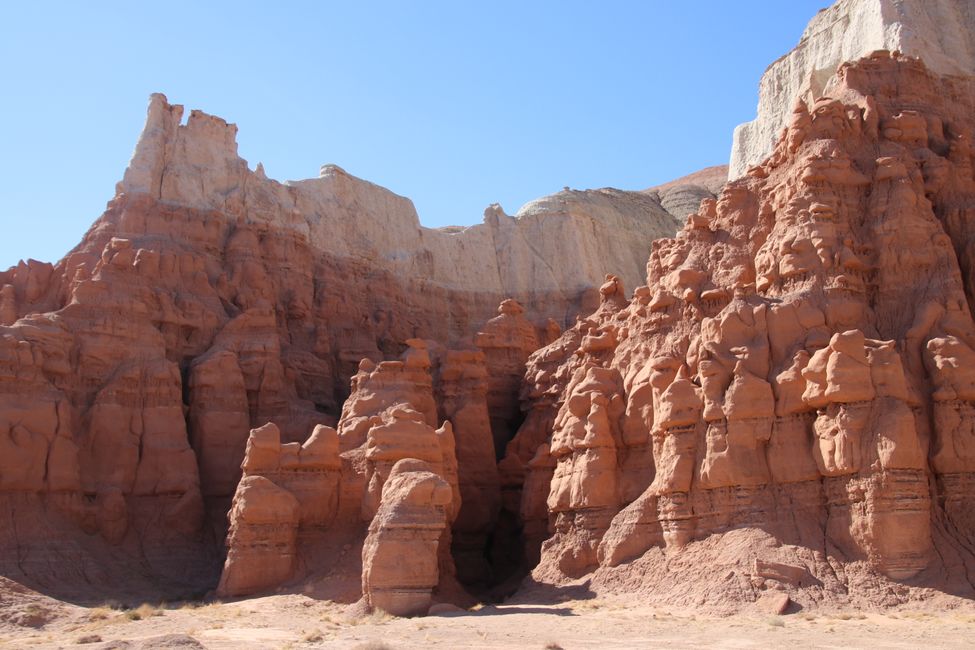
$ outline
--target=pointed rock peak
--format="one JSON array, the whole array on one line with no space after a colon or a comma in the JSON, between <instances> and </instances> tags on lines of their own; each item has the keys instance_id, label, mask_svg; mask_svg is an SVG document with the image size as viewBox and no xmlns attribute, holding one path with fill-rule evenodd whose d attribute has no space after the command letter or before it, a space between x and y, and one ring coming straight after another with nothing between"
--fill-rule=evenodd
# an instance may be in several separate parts
<instances>
[{"instance_id":1,"label":"pointed rock peak","mask_svg":"<svg viewBox=\"0 0 975 650\"><path fill-rule=\"evenodd\" d=\"M511 218L505 212L502 206L498 203L493 203L485 208L483 215L483 222L490 225L498 222L503 218Z\"/></svg>"},{"instance_id":2,"label":"pointed rock peak","mask_svg":"<svg viewBox=\"0 0 975 650\"><path fill-rule=\"evenodd\" d=\"M499 315L507 315L516 316L524 313L524 307L516 300L508 298L501 302L497 310Z\"/></svg>"}]
</instances>

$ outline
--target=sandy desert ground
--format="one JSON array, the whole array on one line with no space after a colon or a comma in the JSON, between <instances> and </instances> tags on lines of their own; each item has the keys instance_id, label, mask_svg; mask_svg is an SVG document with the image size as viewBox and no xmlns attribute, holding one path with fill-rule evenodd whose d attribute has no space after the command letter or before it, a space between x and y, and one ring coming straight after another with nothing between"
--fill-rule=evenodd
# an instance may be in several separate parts
<instances>
[{"instance_id":1,"label":"sandy desert ground","mask_svg":"<svg viewBox=\"0 0 975 650\"><path fill-rule=\"evenodd\" d=\"M144 605L135 609L103 607L86 608L49 601L5 608L0 629L0 649L84 647L111 650L162 648L252 649L355 648L373 650L413 648L526 648L571 650L585 648L920 648L971 648L975 625L975 611L931 613L906 611L885 613L807 612L783 616L745 615L718 617L632 606L621 600L572 600L554 605L499 605L423 618L399 619L377 615L354 618L349 608L297 595L280 595L237 602L208 604Z\"/></svg>"}]
</instances>

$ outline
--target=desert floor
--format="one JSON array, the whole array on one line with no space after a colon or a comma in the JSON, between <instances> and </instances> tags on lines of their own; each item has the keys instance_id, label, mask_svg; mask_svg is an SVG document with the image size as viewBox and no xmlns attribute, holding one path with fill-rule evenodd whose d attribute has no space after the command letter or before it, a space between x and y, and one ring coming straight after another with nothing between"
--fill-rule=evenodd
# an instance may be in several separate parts
<instances>
[{"instance_id":1,"label":"desert floor","mask_svg":"<svg viewBox=\"0 0 975 650\"><path fill-rule=\"evenodd\" d=\"M971 612L924 613L904 611L883 614L805 613L783 616L750 616L714 617L632 606L624 601L602 600L569 601L552 606L504 605L423 618L397 619L375 614L353 619L348 608L298 595L281 595L236 602L204 605L144 606L136 609L86 608L63 604L55 608L29 605L19 626L6 621L0 628L0 648L51 648L76 647L121 650L143 648L271 649L328 647L373 650L409 648L532 648L548 650L586 648L911 648L972 648L975 618ZM37 627L23 626L24 620L32 620Z\"/></svg>"}]
</instances>

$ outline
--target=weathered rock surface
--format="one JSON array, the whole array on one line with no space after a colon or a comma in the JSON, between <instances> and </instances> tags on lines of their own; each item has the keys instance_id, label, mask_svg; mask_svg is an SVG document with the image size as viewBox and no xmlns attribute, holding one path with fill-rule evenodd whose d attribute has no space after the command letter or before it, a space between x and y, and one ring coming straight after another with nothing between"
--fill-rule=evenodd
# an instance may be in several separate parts
<instances>
[{"instance_id":1,"label":"weathered rock surface","mask_svg":"<svg viewBox=\"0 0 975 650\"><path fill-rule=\"evenodd\" d=\"M806 28L797 47L770 65L760 80L757 119L735 128L728 178L733 180L744 176L749 167L758 164L771 153L781 130L788 125L792 106L798 98L808 102L823 95L825 85L841 63L858 59L880 49L899 52L922 59L931 71L942 74L975 76L975 6L968 0L925 0L921 2L905 2L897 0L840 0L816 15Z\"/></svg>"},{"instance_id":2,"label":"weathered rock surface","mask_svg":"<svg viewBox=\"0 0 975 650\"><path fill-rule=\"evenodd\" d=\"M258 592L284 584L293 577L297 568L297 536L299 531L326 527L334 521L338 512L341 472L338 433L330 427L318 425L304 443L281 443L280 430L270 423L250 432L242 468L243 477L237 486L229 516L230 528L226 543L228 552L217 593L222 596L239 596Z\"/></svg>"},{"instance_id":3,"label":"weathered rock surface","mask_svg":"<svg viewBox=\"0 0 975 650\"><path fill-rule=\"evenodd\" d=\"M363 592L368 605L398 616L409 616L428 613L432 602L432 593L439 581L438 561L440 540L448 524L448 513L453 508L451 486L425 462L410 458L398 461L392 468L383 489L380 506L370 525L363 549Z\"/></svg>"},{"instance_id":4,"label":"weathered rock surface","mask_svg":"<svg viewBox=\"0 0 975 650\"><path fill-rule=\"evenodd\" d=\"M220 596L237 596L250 594L280 585L293 577L296 561L296 543L299 502L290 492L277 486L271 481L259 475L244 477L238 486L230 516L231 524L227 540L229 552L217 591Z\"/></svg>"},{"instance_id":5,"label":"weathered rock surface","mask_svg":"<svg viewBox=\"0 0 975 650\"><path fill-rule=\"evenodd\" d=\"M962 567L974 568L975 526L960 504L970 497L975 458L969 453L975 331L970 230L962 226L975 211L975 184L971 144L973 88L969 79L934 74L917 59L882 51L841 67L817 101L796 103L788 129L767 161L704 202L675 238L654 242L646 282L627 302L611 280L603 284L601 307L530 358L526 377L532 409L500 467L528 465L521 510L538 532L541 493L547 492L547 532L534 579L558 584L590 573L592 589L639 591L651 599L733 609L740 601L795 602L805 605L825 601L888 605L926 596L906 585L933 587L971 598L975 590Z\"/></svg>"},{"instance_id":6,"label":"weathered rock surface","mask_svg":"<svg viewBox=\"0 0 975 650\"><path fill-rule=\"evenodd\" d=\"M271 423L250 432L241 480L231 509L227 556L218 593L232 597L274 589L294 581L325 575L342 584L328 596L350 602L364 595L366 604L400 615L426 613L435 587L442 599L467 600L454 575L467 583L490 582L491 567L486 557L500 506L500 493L487 408L486 372L483 354L475 350L445 350L428 341L412 338L400 359L378 363L362 360L337 429L318 424L305 443L282 443L279 429ZM361 565L350 558L361 549Z\"/></svg>"},{"instance_id":7,"label":"weathered rock surface","mask_svg":"<svg viewBox=\"0 0 975 650\"><path fill-rule=\"evenodd\" d=\"M284 184L268 179L237 156L236 126L196 110L180 125L183 109L154 94L144 131L115 197L78 247L55 265L30 260L0 273L0 506L4 515L22 523L0 534L0 571L40 588L87 591L90 580L136 590L161 578L180 593L206 591L219 571L226 516L238 484L249 430L274 421L284 445L304 440L316 425L335 425L361 359L376 363L396 358L413 338L432 339L449 348L471 348L471 339L506 297L520 299L534 328L554 332L594 301L595 285L607 270L629 276L640 274L651 239L675 232L676 222L652 197L614 190L568 191L528 204L516 218L490 207L483 224L459 231L422 228L410 201L328 165L317 179ZM459 463L472 469L462 490L484 496L464 510L465 538L487 535L498 501L491 439L463 433ZM465 395L483 393L483 365L450 353L441 361L444 417L466 430L482 427L486 407L469 405ZM494 428L501 448L518 425L516 412ZM414 406L437 429L433 394ZM100 579L94 566L119 564ZM493 388L492 399L513 401ZM145 583L125 578L136 570Z\"/></svg>"},{"instance_id":8,"label":"weathered rock surface","mask_svg":"<svg viewBox=\"0 0 975 650\"><path fill-rule=\"evenodd\" d=\"M496 205L486 209L483 224L459 230L422 228L411 201L350 175L335 165L323 165L319 178L285 183L270 180L260 171L251 171L237 153L236 126L195 110L181 126L183 107L168 104L164 95L152 95L146 127L118 190L123 195L146 195L158 201L200 211L215 211L290 232L307 241L312 249L339 257L368 261L374 268L449 289L492 294L496 297L559 294L570 300L609 270L636 281L642 273L648 242L673 230L672 222L658 204L638 193L613 190L566 191L528 203L512 218ZM552 238L548 233L553 216L559 221L560 235ZM612 260L613 268L606 269L606 260ZM602 235L589 236L594 229Z\"/></svg>"},{"instance_id":9,"label":"weathered rock surface","mask_svg":"<svg viewBox=\"0 0 975 650\"><path fill-rule=\"evenodd\" d=\"M517 428L521 418L519 398L526 362L530 354L542 346L541 338L557 338L562 331L554 322L546 334L540 337L536 327L524 316L524 308L516 301L509 299L502 302L498 310L498 315L487 322L474 338L474 344L483 351L488 372L488 407L495 447L499 458L512 430Z\"/></svg>"},{"instance_id":10,"label":"weathered rock surface","mask_svg":"<svg viewBox=\"0 0 975 650\"><path fill-rule=\"evenodd\" d=\"M530 568L535 589L582 579L595 591L627 591L674 605L770 611L828 603L890 606L942 593L975 597L975 520L968 507L975 491L975 266L972 78L961 55L954 70L882 50L821 76L789 106L788 127L762 163L717 192L712 171L644 192L566 191L526 205L514 219L494 206L479 227L436 230L421 228L409 201L326 165L320 178L282 185L249 168L236 154L235 126L196 111L180 126L182 108L153 96L147 126L118 194L81 244L55 265L30 260L0 275L0 574L64 597L179 598L210 590L232 597L284 588L400 614L424 613L435 601L470 602L463 589L503 597ZM879 1L837 3L789 65L828 61L842 38L893 7L913 19L969 21L971 7L946 0L922 7ZM954 23L923 47L936 54L961 48ZM649 241L669 232L697 199L676 237ZM906 18L895 38L911 40Z\"/></svg>"},{"instance_id":11,"label":"weathered rock surface","mask_svg":"<svg viewBox=\"0 0 975 650\"><path fill-rule=\"evenodd\" d=\"M663 208L682 223L691 214L695 213L702 200L706 198L716 198L728 178L728 165L720 165L706 168L688 175L661 185L650 188L643 192L657 199Z\"/></svg>"}]
</instances>

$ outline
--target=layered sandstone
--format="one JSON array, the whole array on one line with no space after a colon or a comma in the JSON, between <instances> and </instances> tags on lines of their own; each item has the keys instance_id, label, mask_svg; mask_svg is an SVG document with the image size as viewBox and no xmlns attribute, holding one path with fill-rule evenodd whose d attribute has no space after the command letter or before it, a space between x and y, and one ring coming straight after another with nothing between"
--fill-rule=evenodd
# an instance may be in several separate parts
<instances>
[{"instance_id":1,"label":"layered sandstone","mask_svg":"<svg viewBox=\"0 0 975 650\"><path fill-rule=\"evenodd\" d=\"M751 166L758 164L771 153L781 130L789 124L789 112L798 97L808 102L822 95L826 84L841 63L858 59L876 50L885 49L920 58L934 73L954 75L975 75L975 7L967 0L925 0L921 2L904 2L896 0L840 0L816 15L807 26L798 45L791 51L773 63L764 73L759 84L759 100L756 119L736 127L727 177L732 180L742 177Z\"/></svg>"},{"instance_id":2,"label":"layered sandstone","mask_svg":"<svg viewBox=\"0 0 975 650\"><path fill-rule=\"evenodd\" d=\"M336 425L361 359L376 363L397 358L414 337L472 350L472 338L504 298L519 298L533 326L557 330L596 299L594 286L605 272L639 275L651 239L674 232L676 221L652 197L613 190L567 191L530 203L514 218L490 207L483 224L463 230L422 228L410 201L328 165L317 179L281 184L237 156L236 126L196 110L181 124L183 109L153 95L144 132L114 199L80 244L56 265L29 260L0 274L0 507L8 520L23 522L1 534L2 572L42 588L85 591L99 570L114 588L144 590L162 580L179 592L201 593L213 585L250 430L274 422L285 445L303 441L316 425ZM491 389L494 400L514 400L515 386L487 388L485 376L467 374L478 363L453 353L440 362L443 416L463 428L479 428L488 417L478 395ZM460 543L477 546L490 527L498 498L491 439L471 439L460 446L460 463L473 468L462 490L479 495L461 515ZM517 427L516 413L495 430L501 448ZM432 421L438 416L431 398L420 410ZM145 526L146 521L165 521L165 527ZM127 579L136 570L145 581Z\"/></svg>"},{"instance_id":3,"label":"layered sandstone","mask_svg":"<svg viewBox=\"0 0 975 650\"><path fill-rule=\"evenodd\" d=\"M464 589L488 597L506 595L529 569L535 589L583 580L594 591L635 591L650 600L734 610L750 602L897 605L941 591L971 598L975 520L968 511L975 483L975 321L973 87L966 57L937 58L966 48L970 6L949 1L916 5L842 1L820 17L775 84L790 97L787 128L764 160L718 192L711 172L642 193L568 190L528 204L514 218L490 207L483 224L462 230L421 228L409 201L327 165L318 179L279 184L237 157L234 126L195 110L181 125L182 108L153 95L145 131L115 198L78 247L55 265L30 260L0 275L0 573L52 593L104 600L107 594L158 599L216 592L233 597L286 588L406 615L423 613L435 599L471 603ZM931 64L885 50L828 71L867 41L856 36L897 23L883 38L925 41ZM923 19L953 23L936 35L907 28Z\"/></svg>"},{"instance_id":4,"label":"layered sandstone","mask_svg":"<svg viewBox=\"0 0 975 650\"><path fill-rule=\"evenodd\" d=\"M440 598L468 602L454 575L467 583L490 582L491 566L487 559L501 501L487 406L486 371L483 354L475 350L447 350L427 341L412 338L400 359L380 362L362 361L337 429L318 424L304 443L282 443L279 429L272 423L250 431L242 474L229 516L228 552L217 594L236 597L271 590L299 581L329 577L328 597L352 602L361 596L365 605L399 615L427 613L435 589Z\"/></svg>"},{"instance_id":5,"label":"layered sandstone","mask_svg":"<svg viewBox=\"0 0 975 650\"><path fill-rule=\"evenodd\" d=\"M370 525L363 549L363 593L369 606L400 616L425 614L432 604L432 593L439 581L438 557L440 540L448 523L448 514L452 506L451 486L425 462L405 458L394 465L384 486L380 506Z\"/></svg>"},{"instance_id":6,"label":"layered sandstone","mask_svg":"<svg viewBox=\"0 0 975 650\"><path fill-rule=\"evenodd\" d=\"M261 168L253 172L237 153L236 126L199 111L192 111L185 125L180 125L184 107L168 104L165 97L156 93L150 100L147 123L118 190L119 195L146 195L157 201L200 211L215 211L299 235L314 249L339 257L367 261L376 269L450 289L490 294L495 297L557 295L564 301L591 287L602 274L610 270L634 281L641 276L649 240L672 233L673 222L659 204L639 193L612 190L566 191L530 202L512 218L496 204L485 210L484 223L466 228L431 229L422 227L410 200L350 175L335 165L323 165L318 178L280 183L266 177ZM557 236L546 223L554 218L559 222ZM552 314L564 319L564 311L554 310ZM600 235L589 237L594 228Z\"/></svg>"},{"instance_id":7,"label":"layered sandstone","mask_svg":"<svg viewBox=\"0 0 975 650\"><path fill-rule=\"evenodd\" d=\"M227 538L228 553L217 592L224 596L246 595L279 586L292 578L297 567L297 538L299 529L324 528L333 522L338 512L341 471L337 431L319 424L304 443L282 443L280 432L272 422L250 432L242 468L243 476L237 486L229 515L230 529Z\"/></svg>"},{"instance_id":8,"label":"layered sandstone","mask_svg":"<svg viewBox=\"0 0 975 650\"><path fill-rule=\"evenodd\" d=\"M789 126L770 157L746 177L725 186L717 200L706 199L675 238L653 243L646 282L628 303L606 282L601 307L529 359L526 379L541 425L528 418L511 444L503 464L527 465L530 474L521 495L525 519L548 524L535 579L556 584L590 574L594 589L637 590L652 599L728 608L778 592L805 606L822 601L893 604L927 596L906 586L936 586L955 594L974 594L962 568L975 564L967 550L975 531L961 504L970 498L975 459L969 452L975 335L971 235L963 225L975 210L971 110L975 97L969 79L934 74L918 59L882 51L841 67L818 100L796 102Z\"/></svg>"},{"instance_id":9,"label":"layered sandstone","mask_svg":"<svg viewBox=\"0 0 975 650\"><path fill-rule=\"evenodd\" d=\"M716 198L728 178L728 165L722 165L709 167L661 185L644 190L645 193L657 199L663 208L682 222L690 215L696 211L701 201L707 198Z\"/></svg>"}]
</instances>

